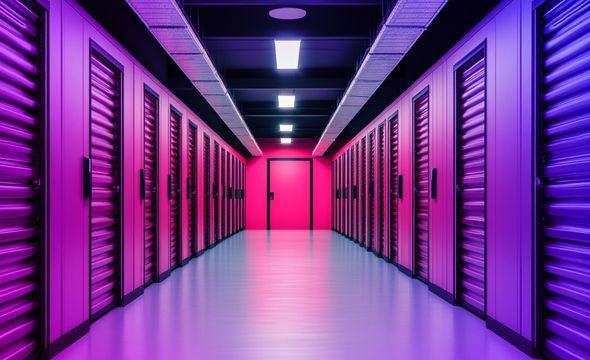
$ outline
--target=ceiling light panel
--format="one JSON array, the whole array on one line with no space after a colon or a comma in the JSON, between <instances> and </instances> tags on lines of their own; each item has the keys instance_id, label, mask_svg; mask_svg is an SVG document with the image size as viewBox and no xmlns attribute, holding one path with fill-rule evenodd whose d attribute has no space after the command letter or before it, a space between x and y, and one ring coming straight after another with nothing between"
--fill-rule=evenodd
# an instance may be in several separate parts
<instances>
[{"instance_id":1,"label":"ceiling light panel","mask_svg":"<svg viewBox=\"0 0 590 360\"><path fill-rule=\"evenodd\" d=\"M281 138L280 140L281 144L290 144L292 143L292 139L290 138Z\"/></svg>"},{"instance_id":2,"label":"ceiling light panel","mask_svg":"<svg viewBox=\"0 0 590 360\"><path fill-rule=\"evenodd\" d=\"M299 40L275 40L275 52L277 69L281 70L284 69L298 69L299 65L299 57L301 41Z\"/></svg>"},{"instance_id":3,"label":"ceiling light panel","mask_svg":"<svg viewBox=\"0 0 590 360\"><path fill-rule=\"evenodd\" d=\"M292 132L293 130L293 125L291 124L280 124L279 127L280 132Z\"/></svg>"},{"instance_id":4,"label":"ceiling light panel","mask_svg":"<svg viewBox=\"0 0 590 360\"><path fill-rule=\"evenodd\" d=\"M278 107L281 108L294 108L295 106L295 95L278 95Z\"/></svg>"}]
</instances>

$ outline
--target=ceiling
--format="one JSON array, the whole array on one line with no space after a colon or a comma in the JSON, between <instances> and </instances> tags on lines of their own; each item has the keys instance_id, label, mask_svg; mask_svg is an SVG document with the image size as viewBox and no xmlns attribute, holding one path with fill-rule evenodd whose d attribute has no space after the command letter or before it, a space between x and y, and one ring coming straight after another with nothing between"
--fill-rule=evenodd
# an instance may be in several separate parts
<instances>
[{"instance_id":1,"label":"ceiling","mask_svg":"<svg viewBox=\"0 0 590 360\"><path fill-rule=\"evenodd\" d=\"M211 0L183 0L186 16L192 23L242 115L255 138L280 137L279 123L294 124L294 131L289 136L295 138L319 138L366 51L370 46L381 22L393 1L380 0ZM301 39L299 70L276 70L274 39ZM305 10L308 14L300 20L278 20L269 16L269 10L286 6L294 6ZM296 109L278 109L277 98L278 94L292 94L296 96Z\"/></svg>"}]
</instances>

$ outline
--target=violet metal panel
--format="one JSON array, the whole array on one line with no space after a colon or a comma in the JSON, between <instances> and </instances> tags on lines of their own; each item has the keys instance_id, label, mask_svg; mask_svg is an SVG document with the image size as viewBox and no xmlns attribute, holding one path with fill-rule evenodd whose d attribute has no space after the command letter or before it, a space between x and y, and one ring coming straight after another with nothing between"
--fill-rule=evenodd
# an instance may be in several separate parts
<instances>
[{"instance_id":1,"label":"violet metal panel","mask_svg":"<svg viewBox=\"0 0 590 360\"><path fill-rule=\"evenodd\" d=\"M378 128L378 156L379 160L378 169L378 178L377 182L378 186L378 233L377 237L379 242L378 252L382 255L387 256L386 252L385 227L385 151L385 125L383 122Z\"/></svg>"},{"instance_id":2,"label":"violet metal panel","mask_svg":"<svg viewBox=\"0 0 590 360\"><path fill-rule=\"evenodd\" d=\"M208 135L204 135L203 140L203 170L204 190L203 188L204 196L204 203L203 226L204 247L205 249L209 247L211 243L211 236L210 232L211 222L211 181L210 166L211 162L210 155L210 138Z\"/></svg>"},{"instance_id":3,"label":"violet metal panel","mask_svg":"<svg viewBox=\"0 0 590 360\"><path fill-rule=\"evenodd\" d=\"M158 163L159 109L159 99L146 89L144 91L144 145L144 167L142 177L141 191L144 204L144 284L148 285L157 279L158 272L157 266L158 260L158 192L159 188L158 175Z\"/></svg>"},{"instance_id":4,"label":"violet metal panel","mask_svg":"<svg viewBox=\"0 0 590 360\"><path fill-rule=\"evenodd\" d=\"M182 115L171 108L170 115L170 171L168 183L168 191L170 220L170 269L172 270L180 264L181 258L181 166L181 129Z\"/></svg>"},{"instance_id":5,"label":"violet metal panel","mask_svg":"<svg viewBox=\"0 0 590 360\"><path fill-rule=\"evenodd\" d=\"M360 187L360 198L361 214L360 225L361 235L359 241L367 248L367 236L366 232L367 222L367 197L366 164L367 155L366 142L366 137L361 138L361 161L360 178L361 182Z\"/></svg>"},{"instance_id":6,"label":"violet metal panel","mask_svg":"<svg viewBox=\"0 0 590 360\"><path fill-rule=\"evenodd\" d=\"M187 215L188 237L188 243L189 257L197 253L197 236L198 232L197 225L197 188L196 184L197 172L197 137L198 131L196 126L189 122L189 126L187 136L187 143L188 147L187 152L187 189L188 211Z\"/></svg>"},{"instance_id":7,"label":"violet metal panel","mask_svg":"<svg viewBox=\"0 0 590 360\"><path fill-rule=\"evenodd\" d=\"M398 116L396 115L389 120L389 205L389 245L390 249L389 258L393 263L398 263L398 244L399 240L398 235L398 219L399 213L398 204L398 200L400 196L399 189L400 182L399 171L399 155L398 151L399 143L399 135Z\"/></svg>"}]
</instances>

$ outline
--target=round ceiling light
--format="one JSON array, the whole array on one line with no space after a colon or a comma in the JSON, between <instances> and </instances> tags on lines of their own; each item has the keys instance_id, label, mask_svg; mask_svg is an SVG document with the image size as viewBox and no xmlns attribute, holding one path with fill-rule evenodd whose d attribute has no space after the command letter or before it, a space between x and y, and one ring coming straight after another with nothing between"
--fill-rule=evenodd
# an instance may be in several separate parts
<instances>
[{"instance_id":1,"label":"round ceiling light","mask_svg":"<svg viewBox=\"0 0 590 360\"><path fill-rule=\"evenodd\" d=\"M281 20L295 20L300 19L306 16L306 10L298 8L284 7L285 8L279 8L273 9L269 11L269 15L273 18Z\"/></svg>"}]
</instances>

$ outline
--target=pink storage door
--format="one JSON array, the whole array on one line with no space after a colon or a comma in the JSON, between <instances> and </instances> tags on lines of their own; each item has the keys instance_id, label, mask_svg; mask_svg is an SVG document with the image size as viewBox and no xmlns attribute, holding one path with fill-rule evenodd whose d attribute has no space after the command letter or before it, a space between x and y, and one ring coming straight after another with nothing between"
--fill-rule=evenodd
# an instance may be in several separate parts
<instances>
[{"instance_id":1,"label":"pink storage door","mask_svg":"<svg viewBox=\"0 0 590 360\"><path fill-rule=\"evenodd\" d=\"M389 182L390 186L389 193L389 236L390 250L389 257L392 262L398 264L399 226L399 208L398 199L401 198L401 175L399 175L399 131L398 116L397 114L389 120Z\"/></svg>"},{"instance_id":2,"label":"pink storage door","mask_svg":"<svg viewBox=\"0 0 590 360\"><path fill-rule=\"evenodd\" d=\"M213 221L214 245L220 240L220 206L219 191L220 181L219 177L220 167L220 147L218 143L214 141L213 167L213 182L212 186L213 198Z\"/></svg>"},{"instance_id":3,"label":"pink storage door","mask_svg":"<svg viewBox=\"0 0 590 360\"><path fill-rule=\"evenodd\" d=\"M220 233L220 238L225 238L227 234L226 231L226 218L227 202L226 198L227 180L226 155L226 150L222 148L221 151L221 184L220 193L221 197L220 220L220 224L221 228Z\"/></svg>"},{"instance_id":4,"label":"pink storage door","mask_svg":"<svg viewBox=\"0 0 590 360\"><path fill-rule=\"evenodd\" d=\"M203 207L204 211L203 218L203 225L204 247L205 249L209 247L211 243L211 235L210 231L211 219L211 181L210 166L211 162L210 155L210 139L208 135L204 135L203 140L203 169L204 199L204 203Z\"/></svg>"},{"instance_id":5,"label":"pink storage door","mask_svg":"<svg viewBox=\"0 0 590 360\"><path fill-rule=\"evenodd\" d=\"M0 271L3 275L0 293L0 314L3 326L0 330L0 359L38 358L43 342L43 302L41 298L43 279L42 261L44 237L44 156L43 151L44 137L43 110L41 106L44 92L43 55L42 47L44 23L42 10L28 1L0 1L0 20L2 24L0 43L2 50L0 57L0 156L0 175L2 183L0 194L3 203L0 230L2 234Z\"/></svg>"},{"instance_id":6,"label":"pink storage door","mask_svg":"<svg viewBox=\"0 0 590 360\"><path fill-rule=\"evenodd\" d=\"M144 91L144 167L142 176L141 195L144 201L144 285L146 286L155 281L158 274L158 243L157 239L158 229L158 159L159 113L159 99L150 91L146 88Z\"/></svg>"},{"instance_id":7,"label":"pink storage door","mask_svg":"<svg viewBox=\"0 0 590 360\"><path fill-rule=\"evenodd\" d=\"M486 68L485 50L481 49L456 70L456 109L457 119L456 132L457 149L456 170L457 248L457 294L460 302L468 309L480 316L485 316L486 283L485 279L486 215L486 173L485 169L486 145L485 139L486 111Z\"/></svg>"},{"instance_id":8,"label":"pink storage door","mask_svg":"<svg viewBox=\"0 0 590 360\"><path fill-rule=\"evenodd\" d=\"M187 155L187 203L188 211L187 215L188 237L188 243L189 255L193 257L197 252L198 243L197 238L198 231L197 212L197 148L198 150L197 137L198 131L196 125L189 123L187 139L187 144L188 148Z\"/></svg>"},{"instance_id":9,"label":"pink storage door","mask_svg":"<svg viewBox=\"0 0 590 360\"><path fill-rule=\"evenodd\" d=\"M246 180L245 176L246 172L246 166L245 164L241 164L241 229L245 228L246 221L245 190L247 183L246 185Z\"/></svg>"},{"instance_id":10,"label":"pink storage door","mask_svg":"<svg viewBox=\"0 0 590 360\"><path fill-rule=\"evenodd\" d=\"M311 180L312 163L310 159L290 160L281 160L271 160L268 162L269 170L269 199L268 203L269 209L269 228L273 230L307 230L312 228L311 207Z\"/></svg>"},{"instance_id":11,"label":"pink storage door","mask_svg":"<svg viewBox=\"0 0 590 360\"><path fill-rule=\"evenodd\" d=\"M237 207L235 206L236 202L236 180L237 160L233 155L231 164L232 168L232 184L230 189L231 201L231 221L232 219L231 228L231 233L233 234L237 231L236 224L236 211Z\"/></svg>"},{"instance_id":12,"label":"pink storage door","mask_svg":"<svg viewBox=\"0 0 590 360\"><path fill-rule=\"evenodd\" d=\"M428 283L429 269L429 185L430 178L429 173L429 99L428 88L423 93L419 94L413 101L414 121L414 181L415 186L414 203L414 272L418 279Z\"/></svg>"},{"instance_id":13,"label":"pink storage door","mask_svg":"<svg viewBox=\"0 0 590 360\"><path fill-rule=\"evenodd\" d=\"M338 157L335 161L336 175L336 180L335 178L336 184L336 231L340 233L340 203L341 199L340 178L340 162Z\"/></svg>"},{"instance_id":14,"label":"pink storage door","mask_svg":"<svg viewBox=\"0 0 590 360\"><path fill-rule=\"evenodd\" d=\"M226 157L225 165L226 171L226 176L225 174L226 181L225 192L226 204L224 214L226 224L224 228L225 233L226 237L231 235L231 197L230 193L231 189L231 154L227 150Z\"/></svg>"},{"instance_id":15,"label":"pink storage door","mask_svg":"<svg viewBox=\"0 0 590 360\"><path fill-rule=\"evenodd\" d=\"M360 178L360 204L361 210L360 229L361 233L359 239L364 246L367 247L367 238L366 234L367 220L367 200L366 193L367 189L366 172L366 156L367 152L366 145L366 137L361 138L361 150L360 157L361 161Z\"/></svg>"},{"instance_id":16,"label":"pink storage door","mask_svg":"<svg viewBox=\"0 0 590 360\"><path fill-rule=\"evenodd\" d=\"M353 188L354 204L354 225L355 229L354 234L354 238L356 241L360 241L360 221L359 223L360 215L360 193L359 189L360 179L360 159L359 144L358 141L355 145L355 155L354 160L355 164L353 172L354 170L355 183Z\"/></svg>"},{"instance_id":17,"label":"pink storage door","mask_svg":"<svg viewBox=\"0 0 590 360\"><path fill-rule=\"evenodd\" d=\"M350 173L351 181L351 238L355 240L357 239L357 227L356 218L357 214L356 209L358 202L358 190L356 174L356 163L355 163L357 155L355 151L355 147L354 144L351 148L351 157L350 161L351 167Z\"/></svg>"},{"instance_id":18,"label":"pink storage door","mask_svg":"<svg viewBox=\"0 0 590 360\"><path fill-rule=\"evenodd\" d=\"M590 3L586 0L548 1L539 8L539 65L540 107L538 118L539 129L538 162L539 186L538 228L540 232L542 297L541 305L541 348L547 358L590 359L590 226L590 23Z\"/></svg>"},{"instance_id":19,"label":"pink storage door","mask_svg":"<svg viewBox=\"0 0 590 360\"><path fill-rule=\"evenodd\" d=\"M384 256L389 255L386 253L385 222L385 124L383 123L378 126L379 162L378 192L378 225L379 253Z\"/></svg>"},{"instance_id":20,"label":"pink storage door","mask_svg":"<svg viewBox=\"0 0 590 360\"><path fill-rule=\"evenodd\" d=\"M375 236L375 189L375 164L376 152L375 135L375 131L372 131L369 135L369 147L368 160L369 164L368 175L368 219L368 248L372 250L376 251L377 247Z\"/></svg>"},{"instance_id":21,"label":"pink storage door","mask_svg":"<svg viewBox=\"0 0 590 360\"><path fill-rule=\"evenodd\" d=\"M350 237L350 231L351 227L350 218L350 205L351 201L350 192L350 161L349 163L350 155L350 150L346 150L344 157L344 174L343 174L345 181L345 209L344 207L345 213L345 233L347 237Z\"/></svg>"},{"instance_id":22,"label":"pink storage door","mask_svg":"<svg viewBox=\"0 0 590 360\"><path fill-rule=\"evenodd\" d=\"M168 196L170 203L170 269L172 270L180 264L181 258L181 146L181 127L182 115L172 108L170 110L170 169L168 189Z\"/></svg>"},{"instance_id":23,"label":"pink storage door","mask_svg":"<svg viewBox=\"0 0 590 360\"><path fill-rule=\"evenodd\" d=\"M87 167L90 172L90 231L91 257L90 261L91 319L96 319L117 305L120 298L121 280L120 276L121 226L121 81L122 74L119 67L111 62L97 49L92 48L90 59L90 160Z\"/></svg>"}]
</instances>

